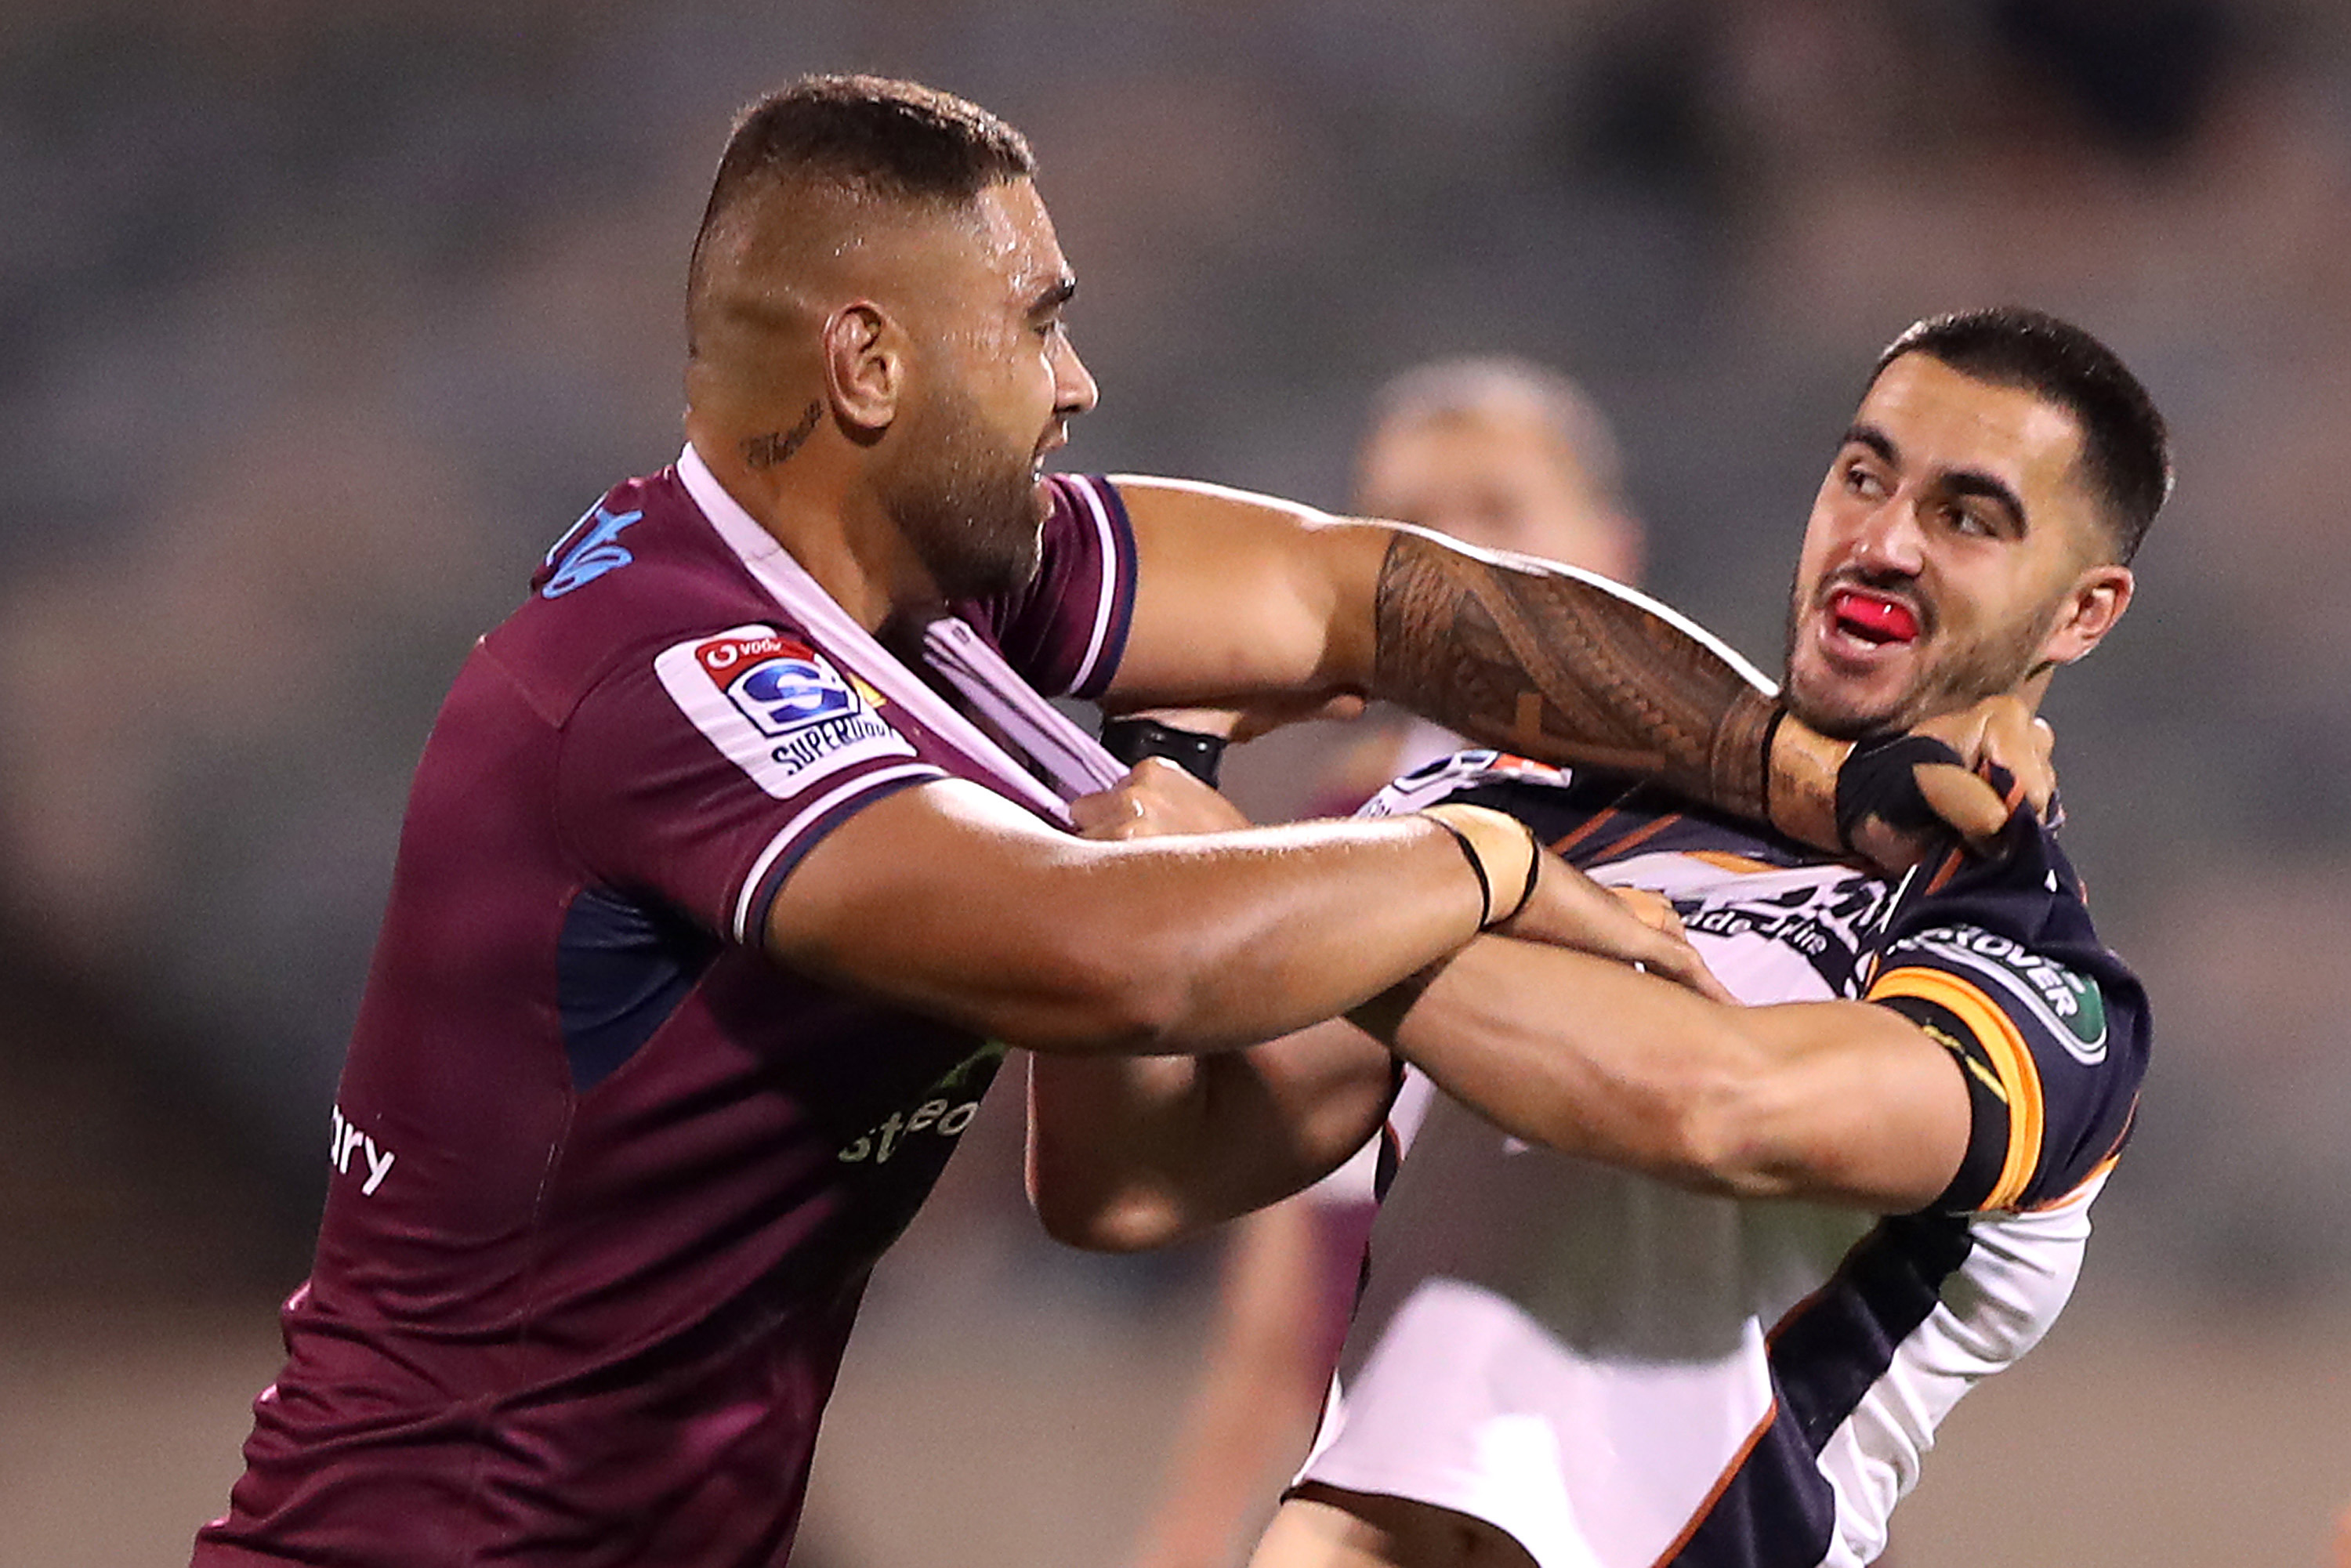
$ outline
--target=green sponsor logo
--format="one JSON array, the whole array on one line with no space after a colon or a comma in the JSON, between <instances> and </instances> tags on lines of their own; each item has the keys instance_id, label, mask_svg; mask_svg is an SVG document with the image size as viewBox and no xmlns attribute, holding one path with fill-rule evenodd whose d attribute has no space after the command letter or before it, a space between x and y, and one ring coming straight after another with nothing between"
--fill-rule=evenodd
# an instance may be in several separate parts
<instances>
[{"instance_id":1,"label":"green sponsor logo","mask_svg":"<svg viewBox=\"0 0 2351 1568\"><path fill-rule=\"evenodd\" d=\"M2006 937L1969 925L1924 934L1901 946L1950 959L1993 982L1997 991L2022 1002L2076 1059L2094 1063L2104 1058L2107 1039L2107 1024L2102 994L2093 980Z\"/></svg>"}]
</instances>

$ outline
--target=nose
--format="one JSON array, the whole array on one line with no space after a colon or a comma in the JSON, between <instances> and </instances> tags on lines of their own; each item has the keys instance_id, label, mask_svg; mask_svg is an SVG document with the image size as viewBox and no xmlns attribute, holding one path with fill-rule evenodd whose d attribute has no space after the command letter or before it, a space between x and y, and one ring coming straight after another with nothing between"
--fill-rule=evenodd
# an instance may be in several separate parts
<instances>
[{"instance_id":1,"label":"nose","mask_svg":"<svg viewBox=\"0 0 2351 1568\"><path fill-rule=\"evenodd\" d=\"M1096 383L1080 358L1074 347L1064 335L1060 340L1053 362L1055 376L1055 413L1065 419L1091 411L1097 405L1099 393Z\"/></svg>"},{"instance_id":2,"label":"nose","mask_svg":"<svg viewBox=\"0 0 2351 1568\"><path fill-rule=\"evenodd\" d=\"M1858 521L1853 540L1855 561L1866 569L1908 577L1917 575L1923 569L1925 533L1918 513L1919 498L1906 486L1868 509Z\"/></svg>"}]
</instances>

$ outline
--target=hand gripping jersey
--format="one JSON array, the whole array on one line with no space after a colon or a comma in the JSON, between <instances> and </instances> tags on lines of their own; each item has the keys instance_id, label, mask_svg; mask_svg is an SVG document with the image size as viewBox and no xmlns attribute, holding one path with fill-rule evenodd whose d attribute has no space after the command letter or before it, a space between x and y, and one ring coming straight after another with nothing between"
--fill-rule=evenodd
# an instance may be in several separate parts
<instances>
[{"instance_id":1,"label":"hand gripping jersey","mask_svg":"<svg viewBox=\"0 0 2351 1568\"><path fill-rule=\"evenodd\" d=\"M1002 1048L926 1019L827 988L775 966L758 950L768 906L795 863L835 825L891 792L950 775L996 782L781 604L777 545L724 494L690 450L673 469L616 487L551 552L526 602L475 647L441 712L415 777L389 907L332 1117L331 1180L312 1275L283 1311L287 1363L261 1398L229 1511L200 1534L198 1563L279 1561L410 1568L499 1563L747 1565L783 1563L797 1522L816 1430L869 1270L925 1197L995 1072ZM1055 478L1040 578L1008 599L956 608L1043 690L1097 692L1114 668L1126 632L1134 547L1116 493L1102 481Z\"/></svg>"},{"instance_id":2,"label":"hand gripping jersey","mask_svg":"<svg viewBox=\"0 0 2351 1568\"><path fill-rule=\"evenodd\" d=\"M1717 977L1750 1004L1865 997L1909 1016L1958 1058L1973 1096L1973 1134L1961 1171L1941 1200L1920 1213L1882 1218L1825 1206L1701 1195L1511 1139L1412 1075L1391 1123L1403 1150L1371 1239L1366 1283L1304 1479L1430 1502L1490 1521L1518 1539L1544 1568L1775 1568L1870 1562L1941 1420L1968 1386L2015 1361L2039 1339L2068 1299L2089 1229L2088 1211L2128 1130L2147 1054L2147 1016L2140 986L2094 937L2076 880L2046 833L2020 817L1998 862L1958 861L1901 885L1643 789L1472 752L1399 780L1366 811L1405 811L1453 797L1512 811L1600 882L1664 892Z\"/></svg>"}]
</instances>

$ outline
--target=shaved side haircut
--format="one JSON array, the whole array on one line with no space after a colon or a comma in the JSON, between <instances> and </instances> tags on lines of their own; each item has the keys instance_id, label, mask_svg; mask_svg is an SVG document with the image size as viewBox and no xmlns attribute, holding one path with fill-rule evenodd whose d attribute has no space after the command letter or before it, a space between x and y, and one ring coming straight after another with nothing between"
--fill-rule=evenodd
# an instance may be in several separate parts
<instances>
[{"instance_id":1,"label":"shaved side haircut","mask_svg":"<svg viewBox=\"0 0 2351 1568\"><path fill-rule=\"evenodd\" d=\"M817 202L955 207L968 204L991 185L1034 175L1035 157L1021 133L986 110L961 98L910 81L861 75L805 77L748 107L738 118L718 166L690 261L687 297L690 354L708 286L713 241L750 206L774 197L800 198L798 206L810 215ZM780 215L788 224L795 214L789 206Z\"/></svg>"}]
</instances>

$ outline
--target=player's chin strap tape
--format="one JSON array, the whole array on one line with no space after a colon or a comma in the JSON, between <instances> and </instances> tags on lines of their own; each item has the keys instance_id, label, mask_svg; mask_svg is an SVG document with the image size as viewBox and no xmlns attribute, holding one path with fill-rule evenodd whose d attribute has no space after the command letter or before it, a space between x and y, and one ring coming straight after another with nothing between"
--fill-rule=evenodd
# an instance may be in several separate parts
<instances>
[{"instance_id":1,"label":"player's chin strap tape","mask_svg":"<svg viewBox=\"0 0 2351 1568\"><path fill-rule=\"evenodd\" d=\"M1836 774L1834 816L1840 841L1850 851L1856 828L1873 817L1898 833L1916 834L1935 829L1941 821L1918 788L1915 769L1921 765L1938 764L1965 767L1960 756L1949 746L1929 737L1903 734L1862 740L1855 746Z\"/></svg>"},{"instance_id":2,"label":"player's chin strap tape","mask_svg":"<svg viewBox=\"0 0 2351 1568\"><path fill-rule=\"evenodd\" d=\"M1147 756L1169 759L1210 787L1217 786L1221 758L1228 742L1225 737L1172 727L1144 716L1104 717L1100 735L1105 749L1130 768Z\"/></svg>"}]
</instances>

